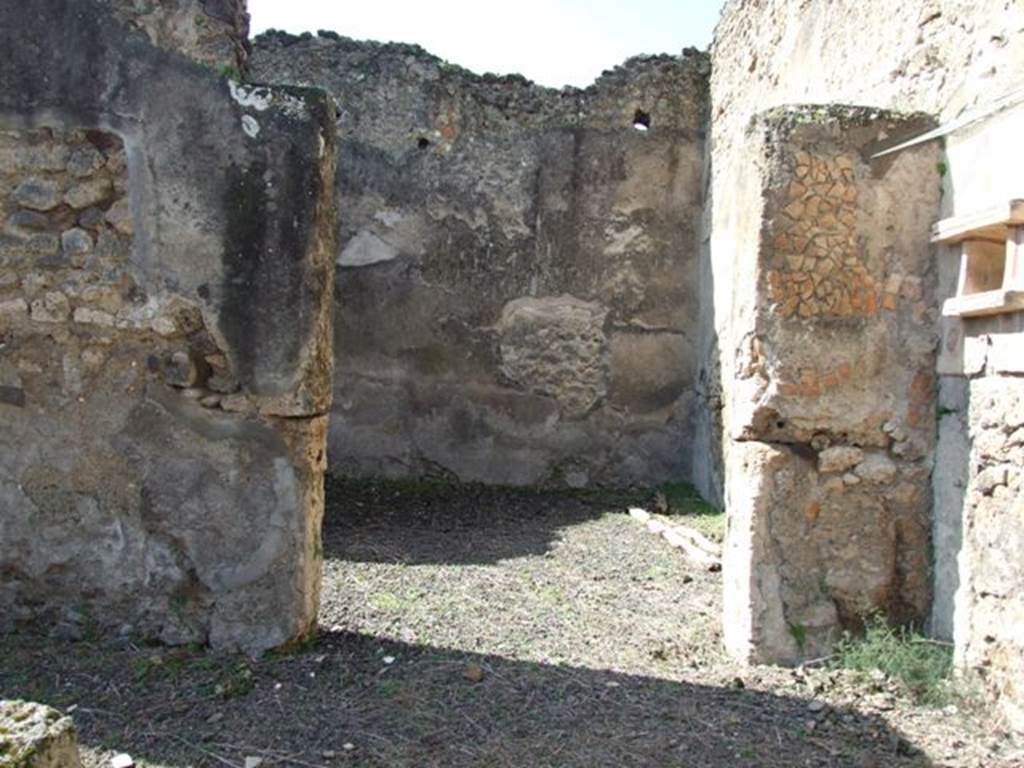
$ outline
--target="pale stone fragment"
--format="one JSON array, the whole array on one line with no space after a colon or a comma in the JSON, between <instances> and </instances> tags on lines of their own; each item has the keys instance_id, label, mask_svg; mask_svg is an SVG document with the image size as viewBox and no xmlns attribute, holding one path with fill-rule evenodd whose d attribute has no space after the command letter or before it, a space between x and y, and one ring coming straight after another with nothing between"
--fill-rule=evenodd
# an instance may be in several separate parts
<instances>
[{"instance_id":1,"label":"pale stone fragment","mask_svg":"<svg viewBox=\"0 0 1024 768\"><path fill-rule=\"evenodd\" d=\"M133 221L129 199L127 197L123 197L113 203L107 211L105 215L105 219L114 229L123 234L128 235L133 235Z\"/></svg>"},{"instance_id":2,"label":"pale stone fragment","mask_svg":"<svg viewBox=\"0 0 1024 768\"><path fill-rule=\"evenodd\" d=\"M78 749L76 729L71 718L52 708L41 704L17 700L0 700L0 765L16 768L79 768L81 764Z\"/></svg>"},{"instance_id":3,"label":"pale stone fragment","mask_svg":"<svg viewBox=\"0 0 1024 768\"><path fill-rule=\"evenodd\" d=\"M106 178L95 178L75 185L68 189L64 196L64 202L76 209L84 209L102 202L110 197L113 191L110 180Z\"/></svg>"},{"instance_id":4,"label":"pale stone fragment","mask_svg":"<svg viewBox=\"0 0 1024 768\"><path fill-rule=\"evenodd\" d=\"M862 461L864 455L862 450L856 447L836 446L824 450L818 455L819 472L843 472L854 467Z\"/></svg>"},{"instance_id":5,"label":"pale stone fragment","mask_svg":"<svg viewBox=\"0 0 1024 768\"><path fill-rule=\"evenodd\" d=\"M27 302L23 298L17 297L18 298L0 301L0 316L9 316L26 314L29 309Z\"/></svg>"},{"instance_id":6,"label":"pale stone fragment","mask_svg":"<svg viewBox=\"0 0 1024 768\"><path fill-rule=\"evenodd\" d=\"M32 302L30 308L30 313L32 320L39 322L57 323L66 321L70 314L70 305L66 296L57 290L46 293L43 297Z\"/></svg>"},{"instance_id":7,"label":"pale stone fragment","mask_svg":"<svg viewBox=\"0 0 1024 768\"><path fill-rule=\"evenodd\" d=\"M50 179L31 177L21 182L15 189L12 197L14 202L24 208L39 211L49 211L61 203L61 189L58 183Z\"/></svg>"},{"instance_id":8,"label":"pale stone fragment","mask_svg":"<svg viewBox=\"0 0 1024 768\"><path fill-rule=\"evenodd\" d=\"M97 325L105 327L114 327L115 323L115 318L112 314L99 310L88 307L80 307L74 310L73 319L75 323Z\"/></svg>"},{"instance_id":9,"label":"pale stone fragment","mask_svg":"<svg viewBox=\"0 0 1024 768\"><path fill-rule=\"evenodd\" d=\"M864 481L879 484L891 482L896 477L897 469L893 461L883 454L874 453L867 456L854 470L855 474Z\"/></svg>"}]
</instances>

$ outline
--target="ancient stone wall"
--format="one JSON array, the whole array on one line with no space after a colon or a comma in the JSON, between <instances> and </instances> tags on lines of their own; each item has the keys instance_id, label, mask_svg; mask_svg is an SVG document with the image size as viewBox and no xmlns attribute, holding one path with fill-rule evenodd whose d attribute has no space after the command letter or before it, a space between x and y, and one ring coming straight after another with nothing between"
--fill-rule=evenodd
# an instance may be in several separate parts
<instances>
[{"instance_id":1,"label":"ancient stone wall","mask_svg":"<svg viewBox=\"0 0 1024 768\"><path fill-rule=\"evenodd\" d=\"M931 627L938 636L955 639L959 663L981 671L986 684L999 697L1012 724L1024 729L1024 689L1021 685L1024 648L1024 492L1020 487L1024 466L1024 433L1021 429L1024 388L1024 313L1018 311L985 317L942 317L939 357L939 441L934 471L935 511L936 596ZM1024 160L1013 151L1024 128L1024 106L1017 105L949 138L947 142L944 216L965 215L1024 196ZM939 246L935 252L941 278L940 296L956 295L961 246Z\"/></svg>"},{"instance_id":2,"label":"ancient stone wall","mask_svg":"<svg viewBox=\"0 0 1024 768\"><path fill-rule=\"evenodd\" d=\"M726 505L731 519L725 558L725 639L735 656L758 661L789 662L826 653L843 628L856 628L865 617L878 611L895 620L923 620L929 606L928 563L929 462L936 427L930 405L934 383L933 278L927 235L938 200L937 149L929 145L885 162L870 159L885 143L928 127L929 120L853 108L790 107L771 111L755 119L746 136L742 183L746 192L734 198L736 231L743 234L733 267L738 273L733 319L745 332L734 338L735 357L722 365L729 377ZM932 173L933 184L918 185Z\"/></svg>"},{"instance_id":3,"label":"ancient stone wall","mask_svg":"<svg viewBox=\"0 0 1024 768\"><path fill-rule=\"evenodd\" d=\"M221 647L260 650L302 637L315 621L321 561L319 538L326 424L331 395L331 323L334 237L332 104L323 92L241 86L123 26L104 4L82 0L40 0L27 15L21 2L3 0L0 11L0 238L0 626L40 618L71 637L96 624L173 642L207 641Z\"/></svg>"},{"instance_id":4,"label":"ancient stone wall","mask_svg":"<svg viewBox=\"0 0 1024 768\"><path fill-rule=\"evenodd\" d=\"M338 362L329 451L331 471L354 475L433 475L497 483L650 483L689 476L698 312L696 244L700 218L707 59L699 53L636 59L606 74L587 90L542 88L517 77L475 76L413 47L355 42L326 33L298 38L274 33L256 39L252 61L255 78L324 86L339 103L339 234L335 339Z\"/></svg>"},{"instance_id":5,"label":"ancient stone wall","mask_svg":"<svg viewBox=\"0 0 1024 768\"><path fill-rule=\"evenodd\" d=\"M747 337L755 328L744 283L735 279L736 256L752 246L734 226L746 217L734 191L742 187L751 115L788 103L851 103L904 111L924 111L943 122L986 107L1017 88L1024 77L1024 48L1015 43L1024 27L1024 6L1004 0L933 0L902 4L733 0L726 5L713 44L711 197L708 215L709 252L702 284L714 310L703 314L701 381L709 381L698 432L708 449L697 451L696 479L706 492L739 483L745 470L769 483L774 459L737 442L736 426L746 423L742 414L761 407L761 396L731 385L733 372L748 366ZM933 552L931 630L940 636L955 634L960 661L982 671L1010 715L1020 722L1020 600L1020 573L1005 564L1021 562L1019 486L1015 484L1021 458L1014 439L1021 339L1020 313L989 319L939 318L940 304L956 291L957 255L948 247L932 248L930 269L922 258L904 263L877 288L878 313L887 313L886 300L921 316L911 302L923 302L923 316L940 348L937 377L924 370L926 335L889 351L914 362L877 367L878 360L853 367L851 375L869 371L884 386L903 394L906 381L892 380L894 370L916 371L909 396L919 428L912 442L919 469L933 466L931 505L918 477L879 489L878 502L885 508L904 502L903 491L913 485L912 516L931 515ZM907 178L906 193L923 204L918 191L942 189L931 217L962 216L1024 195L1018 151L1022 109L1005 109L948 135L932 169L923 163L918 178ZM741 563L758 563L758 547L799 547L769 524L743 540L729 527ZM863 412L811 410L808 426L826 433L856 418L873 419L865 399ZM782 501L760 506L764 497L748 491L736 510L745 531L745 516L785 511ZM790 297L801 291L781 274L762 291L792 305L797 318L803 305ZM827 334L805 340L818 359L834 353L834 339ZM790 386L827 395L820 371ZM772 591L787 579L784 571L769 567L760 580ZM755 624L765 603L739 601L742 617ZM920 231L908 252L920 255L927 246L927 234ZM922 442L929 419L938 423L937 443ZM860 435L849 444L864 455L875 451ZM793 648L767 644L768 656L784 658ZM918 580L929 575L921 559L912 562ZM880 415L889 405L882 396L874 410ZM744 575L729 588L746 589ZM829 451L817 454L818 473ZM855 454L835 454L833 458L852 461ZM901 475L905 466L890 454ZM780 244L791 250L791 237Z\"/></svg>"},{"instance_id":6,"label":"ancient stone wall","mask_svg":"<svg viewBox=\"0 0 1024 768\"><path fill-rule=\"evenodd\" d=\"M746 128L755 114L785 104L851 104L930 114L942 121L1018 87L1024 67L1024 50L1010 43L1024 25L1024 8L1009 0L925 0L900 4L815 0L729 0L724 6L711 51L714 63L711 87L710 195L705 236L709 258L704 259L701 295L707 297L700 342L701 420L697 425L700 442L694 474L699 488L708 498L720 498L724 484L721 443L722 401L720 359L731 354L723 342L731 323L729 311L734 296L729 254L733 247L729 199L736 177L735 158L741 155Z\"/></svg>"}]
</instances>

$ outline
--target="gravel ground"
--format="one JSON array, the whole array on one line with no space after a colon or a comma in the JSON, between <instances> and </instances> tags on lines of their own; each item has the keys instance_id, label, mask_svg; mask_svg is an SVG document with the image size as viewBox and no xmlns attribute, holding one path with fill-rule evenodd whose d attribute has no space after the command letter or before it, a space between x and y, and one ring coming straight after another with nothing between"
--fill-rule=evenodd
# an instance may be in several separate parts
<instances>
[{"instance_id":1,"label":"gravel ground","mask_svg":"<svg viewBox=\"0 0 1024 768\"><path fill-rule=\"evenodd\" d=\"M1022 746L965 704L941 710L918 708L892 683L828 669L740 668L720 654L720 574L689 566L682 556L623 512L628 504L647 500L625 494L566 494L463 487L332 482L324 532L326 561L320 636L300 650L253 659L119 641L58 641L32 626L0 639L0 698L28 698L71 710L80 730L86 768L106 766L115 752L129 752L140 765L253 767L253 757L268 767L337 768L352 766L850 766L861 768L897 766L1024 766Z\"/></svg>"}]
</instances>

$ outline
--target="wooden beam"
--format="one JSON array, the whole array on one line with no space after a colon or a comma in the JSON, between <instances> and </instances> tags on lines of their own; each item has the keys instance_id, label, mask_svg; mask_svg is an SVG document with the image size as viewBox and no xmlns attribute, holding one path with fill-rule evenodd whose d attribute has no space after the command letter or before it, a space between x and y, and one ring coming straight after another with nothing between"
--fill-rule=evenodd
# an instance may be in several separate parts
<instances>
[{"instance_id":1,"label":"wooden beam","mask_svg":"<svg viewBox=\"0 0 1024 768\"><path fill-rule=\"evenodd\" d=\"M974 317L1019 311L1024 311L1024 290L1004 290L1000 289L954 297L946 300L943 305L942 313L946 316Z\"/></svg>"},{"instance_id":2,"label":"wooden beam","mask_svg":"<svg viewBox=\"0 0 1024 768\"><path fill-rule=\"evenodd\" d=\"M1010 200L1010 201L995 207L965 215L944 219L933 225L931 240L935 243L954 243L970 240L1006 241L1011 227L1024 225L1024 200Z\"/></svg>"}]
</instances>

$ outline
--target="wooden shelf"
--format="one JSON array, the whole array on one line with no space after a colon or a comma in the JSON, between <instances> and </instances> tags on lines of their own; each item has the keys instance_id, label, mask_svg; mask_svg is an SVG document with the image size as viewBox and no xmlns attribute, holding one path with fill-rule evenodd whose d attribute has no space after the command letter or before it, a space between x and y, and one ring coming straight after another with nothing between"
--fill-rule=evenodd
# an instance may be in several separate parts
<instances>
[{"instance_id":1,"label":"wooden shelf","mask_svg":"<svg viewBox=\"0 0 1024 768\"><path fill-rule=\"evenodd\" d=\"M1024 311L1024 290L1011 290L999 289L957 296L944 301L942 313L946 316L975 317L1018 311Z\"/></svg>"},{"instance_id":2,"label":"wooden shelf","mask_svg":"<svg viewBox=\"0 0 1024 768\"><path fill-rule=\"evenodd\" d=\"M942 220L933 226L931 240L935 243L955 243L967 240L1005 241L1008 237L1010 227L1024 226L1024 200L1010 200L1008 203L989 209L962 216Z\"/></svg>"}]
</instances>

